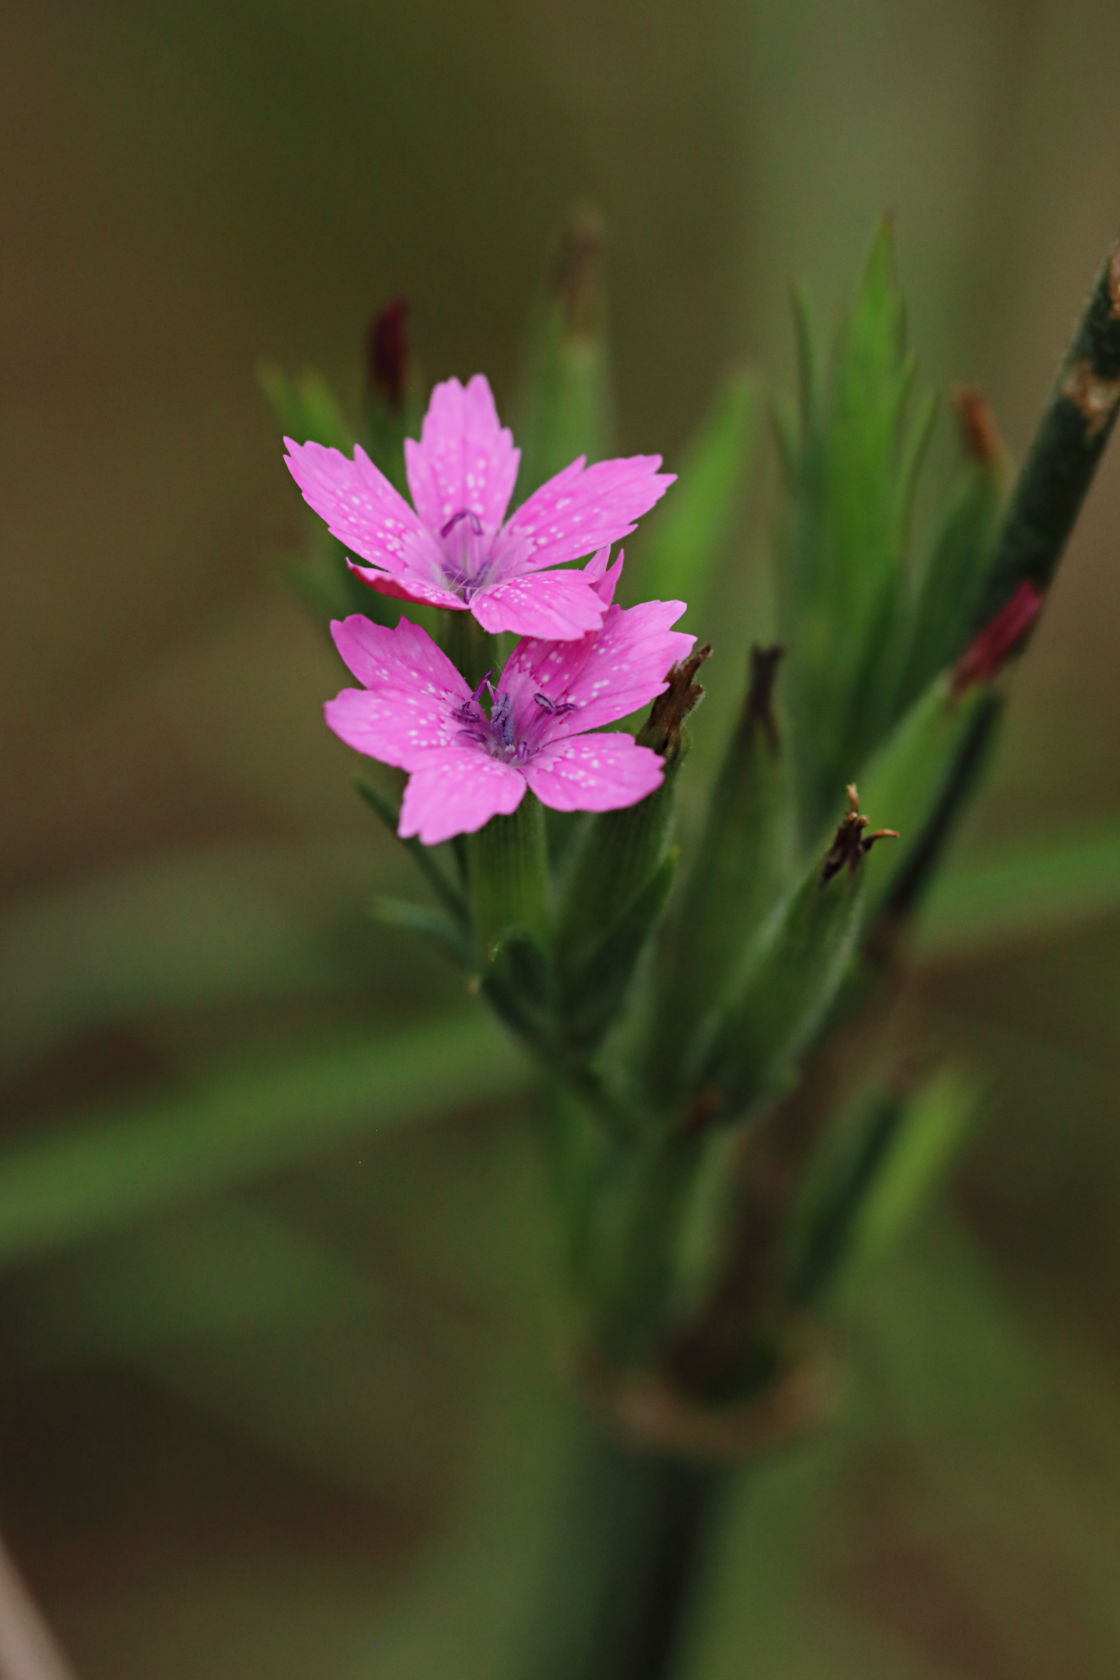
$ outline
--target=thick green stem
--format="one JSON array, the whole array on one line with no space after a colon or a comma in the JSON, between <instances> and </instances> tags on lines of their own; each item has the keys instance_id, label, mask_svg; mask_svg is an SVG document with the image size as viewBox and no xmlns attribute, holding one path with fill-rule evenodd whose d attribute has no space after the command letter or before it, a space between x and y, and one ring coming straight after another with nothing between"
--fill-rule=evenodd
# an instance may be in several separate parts
<instances>
[{"instance_id":1,"label":"thick green stem","mask_svg":"<svg viewBox=\"0 0 1120 1680\"><path fill-rule=\"evenodd\" d=\"M1116 245L1097 278L1011 498L973 627L979 631L1026 581L1045 592L1052 579L1112 429L1120 402L1120 244Z\"/></svg>"},{"instance_id":2,"label":"thick green stem","mask_svg":"<svg viewBox=\"0 0 1120 1680\"><path fill-rule=\"evenodd\" d=\"M691 1609L702 1574L718 1498L730 1472L620 1446L589 1425L578 1447L578 1461L568 1479L568 1507L558 1538L534 1658L524 1671L533 1680L668 1680L680 1670Z\"/></svg>"},{"instance_id":3,"label":"thick green stem","mask_svg":"<svg viewBox=\"0 0 1120 1680\"><path fill-rule=\"evenodd\" d=\"M469 839L470 893L479 943L484 953L490 953L505 934L514 928L544 944L548 939L550 924L549 887L546 838L542 807L528 791L512 815L495 817Z\"/></svg>"}]
</instances>

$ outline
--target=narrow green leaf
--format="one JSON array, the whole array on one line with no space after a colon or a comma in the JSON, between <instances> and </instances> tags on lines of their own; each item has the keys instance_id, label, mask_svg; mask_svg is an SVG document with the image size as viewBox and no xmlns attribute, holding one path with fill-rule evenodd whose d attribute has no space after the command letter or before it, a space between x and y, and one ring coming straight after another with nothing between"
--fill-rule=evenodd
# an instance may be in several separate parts
<instances>
[{"instance_id":1,"label":"narrow green leaf","mask_svg":"<svg viewBox=\"0 0 1120 1680\"><path fill-rule=\"evenodd\" d=\"M559 959L569 996L579 990L593 965L605 934L644 891L663 863L673 822L677 760L673 761L660 788L635 806L590 817L577 844L565 887L558 924Z\"/></svg>"},{"instance_id":2,"label":"narrow green leaf","mask_svg":"<svg viewBox=\"0 0 1120 1680\"><path fill-rule=\"evenodd\" d=\"M921 1210L944 1181L963 1146L977 1117L978 1092L974 1084L952 1069L935 1078L905 1104L853 1211L844 1254L833 1275L832 1288L845 1290L890 1255Z\"/></svg>"},{"instance_id":3,"label":"narrow green leaf","mask_svg":"<svg viewBox=\"0 0 1120 1680\"><path fill-rule=\"evenodd\" d=\"M902 839L882 865L869 892L869 919L880 912L927 849L931 838L930 824L935 822L947 794L969 767L965 762L978 727L998 703L990 689L978 685L959 698L953 698L947 678L938 678L918 697L862 773L859 784L861 799L877 824L898 830Z\"/></svg>"},{"instance_id":4,"label":"narrow green leaf","mask_svg":"<svg viewBox=\"0 0 1120 1680\"><path fill-rule=\"evenodd\" d=\"M1002 500L1006 458L983 394L974 390L958 391L955 400L965 456L917 576L911 605L909 636L898 639L895 708L905 708L938 673L955 663L968 641L984 583L985 568L992 549Z\"/></svg>"},{"instance_id":5,"label":"narrow green leaf","mask_svg":"<svg viewBox=\"0 0 1120 1680\"><path fill-rule=\"evenodd\" d=\"M87 1114L74 1127L0 1150L0 1263L9 1263L76 1244L98 1233L134 1222L159 1210L309 1160L360 1137L393 1129L465 1102L507 1097L524 1077L525 1065L517 1051L477 1011L377 1038L367 1036L278 1058L275 1053L214 1069L189 1092L107 1107Z\"/></svg>"},{"instance_id":6,"label":"narrow green leaf","mask_svg":"<svg viewBox=\"0 0 1120 1680\"><path fill-rule=\"evenodd\" d=\"M841 990L855 953L862 914L864 861L852 869L845 867L825 882L820 857L760 932L753 948L749 950L731 1001L716 1011L700 1040L700 1048L684 1068L685 1080L713 1115L736 1115L772 1094L793 1077L799 1057L805 1052Z\"/></svg>"},{"instance_id":7,"label":"narrow green leaf","mask_svg":"<svg viewBox=\"0 0 1120 1680\"><path fill-rule=\"evenodd\" d=\"M736 373L718 389L707 415L683 455L678 476L643 543L640 565L642 599L684 599L688 604L685 626L706 624L712 586L730 551L744 503L759 434L762 408L760 384L746 373Z\"/></svg>"},{"instance_id":8,"label":"narrow green leaf","mask_svg":"<svg viewBox=\"0 0 1120 1680\"><path fill-rule=\"evenodd\" d=\"M670 895L677 866L677 850L672 847L641 888L605 928L599 944L589 951L565 1003L565 1028L569 1043L585 1052L599 1042L624 1009L625 996L640 957L658 925Z\"/></svg>"},{"instance_id":9,"label":"narrow green leaf","mask_svg":"<svg viewBox=\"0 0 1120 1680\"><path fill-rule=\"evenodd\" d=\"M359 795L403 847L433 890L436 896L456 921L466 927L469 922L469 913L465 899L439 866L432 848L423 846L415 837L401 838L398 833L400 814L400 801L361 775L354 775L353 783Z\"/></svg>"},{"instance_id":10,"label":"narrow green leaf","mask_svg":"<svg viewBox=\"0 0 1120 1680\"><path fill-rule=\"evenodd\" d=\"M1058 834L1042 833L1024 840L1014 839L980 857L954 865L933 885L918 942L918 954L932 958L988 948L1013 939L1044 933L1120 911L1120 827L1119 823Z\"/></svg>"},{"instance_id":11,"label":"narrow green leaf","mask_svg":"<svg viewBox=\"0 0 1120 1680\"><path fill-rule=\"evenodd\" d=\"M893 273L889 224L882 224L855 300L842 323L825 378L820 375L803 305L797 315L802 362L800 435L786 444L788 505L779 532L783 638L790 647L788 687L805 834L812 836L823 825L836 788L855 777L891 720L896 667L894 645L906 631L904 561L914 484L934 411L928 400L919 404L915 421L905 419L915 367L906 347L904 310Z\"/></svg>"},{"instance_id":12,"label":"narrow green leaf","mask_svg":"<svg viewBox=\"0 0 1120 1680\"><path fill-rule=\"evenodd\" d=\"M382 925L421 936L433 944L458 966L474 973L478 966L478 954L472 938L462 923L439 908L385 896L377 896L371 907L371 913Z\"/></svg>"},{"instance_id":13,"label":"narrow green leaf","mask_svg":"<svg viewBox=\"0 0 1120 1680\"><path fill-rule=\"evenodd\" d=\"M347 421L341 406L322 376L312 370L306 370L298 375L290 375L274 363L266 360L259 363L256 370L258 384L269 403L284 433L298 442L312 441L350 453L354 446L354 427Z\"/></svg>"},{"instance_id":14,"label":"narrow green leaf","mask_svg":"<svg viewBox=\"0 0 1120 1680\"><path fill-rule=\"evenodd\" d=\"M678 915L658 975L658 1001L647 1055L653 1087L676 1086L688 1043L701 1024L722 1001L740 971L743 958L764 921L772 914L792 884L796 867L793 796L787 756L773 708L772 689L781 649L753 650L750 687L711 794L708 812L693 855Z\"/></svg>"},{"instance_id":15,"label":"narrow green leaf","mask_svg":"<svg viewBox=\"0 0 1120 1680\"><path fill-rule=\"evenodd\" d=\"M791 1226L789 1264L790 1300L802 1310L825 1295L840 1292L890 1253L920 1209L942 1182L976 1114L977 1089L956 1072L946 1071L916 1091L880 1091L865 1095L829 1127L824 1148L810 1175Z\"/></svg>"},{"instance_id":16,"label":"narrow green leaf","mask_svg":"<svg viewBox=\"0 0 1120 1680\"><path fill-rule=\"evenodd\" d=\"M712 650L705 644L671 669L665 691L657 698L636 740L662 756L666 767L661 785L639 804L589 817L573 850L557 922L557 945L560 968L568 996L578 994L606 931L624 914L661 866L670 840L674 816L676 783L689 748L685 721L704 696L696 674Z\"/></svg>"}]
</instances>

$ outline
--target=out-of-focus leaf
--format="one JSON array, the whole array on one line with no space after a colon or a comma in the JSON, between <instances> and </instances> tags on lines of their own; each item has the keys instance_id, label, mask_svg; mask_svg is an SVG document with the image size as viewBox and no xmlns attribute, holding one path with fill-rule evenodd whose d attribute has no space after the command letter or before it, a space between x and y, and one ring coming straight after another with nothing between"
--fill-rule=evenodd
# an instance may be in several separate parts
<instances>
[{"instance_id":1,"label":"out-of-focus leaf","mask_svg":"<svg viewBox=\"0 0 1120 1680\"><path fill-rule=\"evenodd\" d=\"M959 698L952 697L947 679L939 678L915 701L860 776L860 800L876 825L896 829L901 837L877 872L868 894L868 920L889 902L901 878L918 863L929 838L929 829L958 777L970 772L966 761L978 729L998 700L988 688L977 685Z\"/></svg>"},{"instance_id":2,"label":"out-of-focus leaf","mask_svg":"<svg viewBox=\"0 0 1120 1680\"><path fill-rule=\"evenodd\" d=\"M736 373L718 389L710 409L684 453L678 475L643 544L638 571L642 599L683 599L689 604L684 625L705 627L711 588L722 562L727 558L749 482L759 430L761 395L758 381L744 373Z\"/></svg>"},{"instance_id":3,"label":"out-of-focus leaf","mask_svg":"<svg viewBox=\"0 0 1120 1680\"><path fill-rule=\"evenodd\" d=\"M802 1309L826 1292L834 1293L887 1254L925 1201L940 1183L976 1111L976 1090L957 1073L945 1072L917 1091L877 1091L859 1098L848 1113L837 1116L807 1183L800 1210L791 1225L789 1265L791 1298Z\"/></svg>"},{"instance_id":4,"label":"out-of-focus leaf","mask_svg":"<svg viewBox=\"0 0 1120 1680\"><path fill-rule=\"evenodd\" d=\"M1026 840L1013 839L990 854L956 865L937 880L922 919L918 954L933 957L978 949L1120 911L1120 825L1094 827L1072 833L1043 833Z\"/></svg>"},{"instance_id":5,"label":"out-of-focus leaf","mask_svg":"<svg viewBox=\"0 0 1120 1680\"><path fill-rule=\"evenodd\" d=\"M780 539L784 638L790 647L788 688L797 749L805 829L811 836L823 823L836 789L856 775L890 719L889 664L884 666L883 649L903 630L904 558L916 472L932 418L932 406L922 403L912 424L904 419L915 367L907 351L902 301L893 274L889 223L883 223L876 238L857 298L842 324L825 379L810 365L804 309L798 316L802 331L801 435L786 444L789 504Z\"/></svg>"},{"instance_id":6,"label":"out-of-focus leaf","mask_svg":"<svg viewBox=\"0 0 1120 1680\"><path fill-rule=\"evenodd\" d=\"M947 1174L977 1117L978 1093L975 1084L953 1069L936 1077L904 1103L902 1111L853 1208L845 1255L835 1274L836 1287L847 1287L869 1268L886 1258Z\"/></svg>"},{"instance_id":7,"label":"out-of-focus leaf","mask_svg":"<svg viewBox=\"0 0 1120 1680\"><path fill-rule=\"evenodd\" d=\"M385 896L379 896L372 901L371 912L375 919L385 926L421 936L433 944L458 966L473 972L478 966L477 952L472 938L462 924L437 907Z\"/></svg>"},{"instance_id":8,"label":"out-of-focus leaf","mask_svg":"<svg viewBox=\"0 0 1120 1680\"><path fill-rule=\"evenodd\" d=\"M9 1354L16 1363L72 1363L91 1358L130 1358L204 1336L235 1336L251 1326L296 1326L369 1308L376 1286L340 1255L301 1233L295 1225L258 1209L228 1204L190 1210L189 1216L124 1234L98 1250L29 1277L21 1286L19 1314L9 1333Z\"/></svg>"},{"instance_id":9,"label":"out-of-focus leaf","mask_svg":"<svg viewBox=\"0 0 1120 1680\"><path fill-rule=\"evenodd\" d=\"M928 551L912 609L912 626L908 641L900 641L901 673L894 703L899 709L908 705L936 675L953 663L965 646L984 582L984 565L992 546L1002 499L1001 475L996 462L969 460L964 465Z\"/></svg>"},{"instance_id":10,"label":"out-of-focus leaf","mask_svg":"<svg viewBox=\"0 0 1120 1680\"><path fill-rule=\"evenodd\" d=\"M401 838L398 833L401 802L361 775L354 775L353 782L360 797L379 818L386 828L403 847L454 920L465 926L470 918L465 899L439 866L432 848L424 846L415 837Z\"/></svg>"},{"instance_id":11,"label":"out-of-focus leaf","mask_svg":"<svg viewBox=\"0 0 1120 1680\"><path fill-rule=\"evenodd\" d=\"M601 268L603 230L598 215L582 209L573 214L529 330L525 372L520 393L517 434L522 454L518 492L522 497L583 454L593 461L610 453L614 412L605 321L606 307Z\"/></svg>"},{"instance_id":12,"label":"out-of-focus leaf","mask_svg":"<svg viewBox=\"0 0 1120 1680\"><path fill-rule=\"evenodd\" d=\"M298 375L288 374L276 364L266 360L259 363L256 370L257 380L284 433L300 443L311 441L351 453L354 446L354 428L347 420L338 401L322 376L310 369Z\"/></svg>"},{"instance_id":13,"label":"out-of-focus leaf","mask_svg":"<svg viewBox=\"0 0 1120 1680\"><path fill-rule=\"evenodd\" d=\"M14 1144L0 1153L0 1264L56 1250L174 1204L314 1158L350 1140L401 1126L466 1102L505 1099L525 1077L525 1063L515 1049L477 1009L385 1037L365 1037L278 1058L275 1054L216 1069L190 1092L108 1107L84 1115L78 1124L47 1137Z\"/></svg>"},{"instance_id":14,"label":"out-of-focus leaf","mask_svg":"<svg viewBox=\"0 0 1120 1680\"><path fill-rule=\"evenodd\" d=\"M90 879L15 903L0 924L0 1068L8 1071L74 1036L138 1014L249 997L258 998L348 989L362 983L362 972L335 933L350 917L369 871L362 847L239 846L192 851L105 872Z\"/></svg>"}]
</instances>

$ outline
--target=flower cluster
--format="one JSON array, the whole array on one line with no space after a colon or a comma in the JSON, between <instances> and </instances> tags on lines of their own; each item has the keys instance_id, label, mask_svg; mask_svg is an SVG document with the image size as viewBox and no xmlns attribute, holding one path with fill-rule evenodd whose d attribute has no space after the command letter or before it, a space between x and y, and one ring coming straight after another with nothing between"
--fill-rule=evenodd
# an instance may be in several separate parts
<instances>
[{"instance_id":1,"label":"flower cluster","mask_svg":"<svg viewBox=\"0 0 1120 1680\"><path fill-rule=\"evenodd\" d=\"M673 480L654 455L586 465L582 456L538 489L506 519L520 459L508 429L501 427L487 380L478 374L465 386L454 378L435 387L418 442L405 440L405 459L414 507L408 505L360 447L351 458L315 443L287 442L289 467L307 502L366 564L349 563L355 574L383 594L472 614L485 631L517 633L521 639L495 680L491 671L475 689L425 630L404 618L391 630L357 614L331 626L339 653L362 687L344 689L325 709L328 726L353 749L410 772L398 830L429 845L481 827L493 816L514 811L528 790L554 809L600 811L633 805L655 789L664 775L661 757L622 732L588 734L631 715L665 689L668 669L690 651L695 638L672 629L685 603L652 601L624 610L613 599L623 560L609 564L610 545L628 534ZM560 571L557 566L590 555L585 566Z\"/></svg>"}]
</instances>

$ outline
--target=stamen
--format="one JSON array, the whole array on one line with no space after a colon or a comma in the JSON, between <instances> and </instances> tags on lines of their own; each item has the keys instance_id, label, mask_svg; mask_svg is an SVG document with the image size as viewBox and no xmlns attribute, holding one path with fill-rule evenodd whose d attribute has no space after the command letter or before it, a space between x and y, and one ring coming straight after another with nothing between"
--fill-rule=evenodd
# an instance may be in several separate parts
<instances>
[{"instance_id":1,"label":"stamen","mask_svg":"<svg viewBox=\"0 0 1120 1680\"><path fill-rule=\"evenodd\" d=\"M500 738L502 745L508 748L514 745L514 725L511 707L511 696L507 693L499 693L494 698L491 710L491 728Z\"/></svg>"},{"instance_id":2,"label":"stamen","mask_svg":"<svg viewBox=\"0 0 1120 1680\"><path fill-rule=\"evenodd\" d=\"M569 701L557 702L545 693L539 692L534 694L533 699L544 711L554 716L563 716L578 709L576 703Z\"/></svg>"},{"instance_id":3,"label":"stamen","mask_svg":"<svg viewBox=\"0 0 1120 1680\"><path fill-rule=\"evenodd\" d=\"M508 760L511 756L524 763L533 751L526 744L517 740L510 693L495 691L489 671L482 679L470 698L461 702L451 710L451 718L461 726L458 737L485 748L490 755ZM489 716L484 709L482 698L484 689L489 697Z\"/></svg>"},{"instance_id":4,"label":"stamen","mask_svg":"<svg viewBox=\"0 0 1120 1680\"><path fill-rule=\"evenodd\" d=\"M440 538L446 538L460 521L468 519L471 531L476 537L482 535L483 527L477 515L471 509L459 509L445 524L440 531Z\"/></svg>"}]
</instances>

